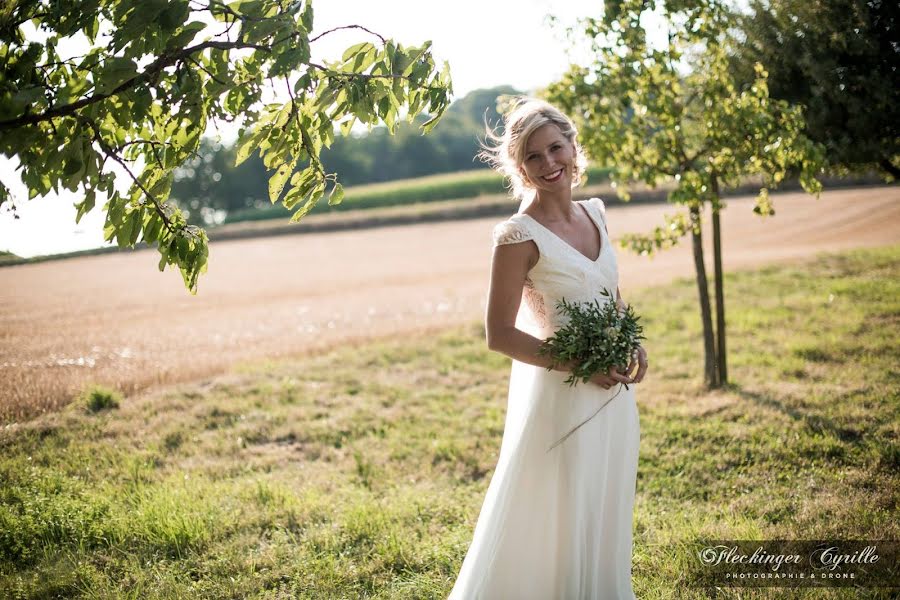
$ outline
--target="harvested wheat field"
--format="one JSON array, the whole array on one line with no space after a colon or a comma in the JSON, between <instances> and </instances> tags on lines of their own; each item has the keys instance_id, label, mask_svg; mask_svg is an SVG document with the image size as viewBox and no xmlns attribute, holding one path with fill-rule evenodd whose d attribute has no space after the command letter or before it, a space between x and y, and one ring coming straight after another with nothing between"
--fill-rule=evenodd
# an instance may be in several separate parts
<instances>
[{"instance_id":1,"label":"harvested wheat field","mask_svg":"<svg viewBox=\"0 0 900 600\"><path fill-rule=\"evenodd\" d=\"M188 294L177 271L158 272L156 251L127 252L0 268L0 421L19 421L65 404L87 383L104 383L129 394L149 386L204 378L222 372L235 363L272 356L302 356L357 339L398 335L409 331L443 327L477 319L484 312L491 254L491 228L500 218L479 219L242 240L212 242L208 272L201 277L197 296ZM764 219L752 213L753 196L730 198L722 218L724 267L729 270L800 260L819 252L900 242L900 186L886 186L824 192L818 200L801 192L774 196L776 217ZM653 258L636 256L616 246L622 293L627 301L630 290L694 274L689 239ZM615 242L625 232L645 232L662 223L662 215L675 210L668 204L615 207L608 210L610 234ZM705 229L708 265L711 270L711 234Z\"/></svg>"}]
</instances>

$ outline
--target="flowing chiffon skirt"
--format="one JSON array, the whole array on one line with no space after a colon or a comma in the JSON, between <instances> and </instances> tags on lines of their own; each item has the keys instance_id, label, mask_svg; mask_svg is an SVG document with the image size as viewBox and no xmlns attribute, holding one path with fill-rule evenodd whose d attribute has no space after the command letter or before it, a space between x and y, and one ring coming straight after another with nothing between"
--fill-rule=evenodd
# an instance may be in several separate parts
<instances>
[{"instance_id":1,"label":"flowing chiffon skirt","mask_svg":"<svg viewBox=\"0 0 900 600\"><path fill-rule=\"evenodd\" d=\"M477 521L471 544L449 599L458 600L634 599L631 576L633 510L640 437L638 412L634 396L635 386L616 385L608 390L594 384L579 383L572 388L564 381L569 374L514 361L512 365L505 427L498 460ZM554 443L605 404L604 408L552 450Z\"/></svg>"}]
</instances>

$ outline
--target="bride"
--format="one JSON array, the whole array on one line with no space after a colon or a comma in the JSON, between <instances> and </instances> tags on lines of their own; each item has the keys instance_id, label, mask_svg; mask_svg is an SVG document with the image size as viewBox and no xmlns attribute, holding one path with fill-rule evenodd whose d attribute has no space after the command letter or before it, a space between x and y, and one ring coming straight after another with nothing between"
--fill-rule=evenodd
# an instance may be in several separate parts
<instances>
[{"instance_id":1,"label":"bride","mask_svg":"<svg viewBox=\"0 0 900 600\"><path fill-rule=\"evenodd\" d=\"M487 134L499 144L479 154L511 180L513 194L522 201L518 212L493 228L494 249L486 315L487 346L512 358L505 426L497 463L478 518L471 543L450 596L450 600L634 599L631 580L632 524L640 432L634 385L642 380L648 367L646 351L640 347L625 370L611 369L573 387L565 383L570 365L551 367L550 358L537 353L541 343L565 322L556 311L557 300L612 302L600 292L615 289L616 303L624 304L618 289L618 265L606 227L605 206L600 198L572 201L572 189L580 184L586 163L573 123L555 107L540 100L524 98L505 119L503 137Z\"/></svg>"}]
</instances>

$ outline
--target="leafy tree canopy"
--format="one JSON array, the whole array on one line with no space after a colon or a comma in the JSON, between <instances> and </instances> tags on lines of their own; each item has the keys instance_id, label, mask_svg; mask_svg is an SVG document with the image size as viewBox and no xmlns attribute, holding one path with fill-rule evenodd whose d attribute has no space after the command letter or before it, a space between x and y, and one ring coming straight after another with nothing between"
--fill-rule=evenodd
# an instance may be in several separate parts
<instances>
[{"instance_id":1,"label":"leafy tree canopy","mask_svg":"<svg viewBox=\"0 0 900 600\"><path fill-rule=\"evenodd\" d=\"M750 13L742 14L736 31L735 53L732 67L739 81L752 81L754 64L758 62L766 66L770 96L806 107L806 131L809 137L825 146L831 169L838 173L878 169L895 180L900 178L900 33L900 3L880 0L829 0L814 2L806 0L752 0Z\"/></svg>"},{"instance_id":2,"label":"leafy tree canopy","mask_svg":"<svg viewBox=\"0 0 900 600\"><path fill-rule=\"evenodd\" d=\"M392 134L386 126L335 138L333 145L322 150L321 161L329 170L339 172L343 186L391 181L403 179L489 167L475 161L474 157L480 150L478 140L484 133L484 120L493 125L501 119L496 107L496 97L501 94L514 94L518 91L508 85L488 89L478 89L454 100L429 135L420 135L420 127L429 117L424 114L418 115L413 123L400 122ZM270 206L267 194L267 169L255 154L235 168L236 146L204 137L196 154L176 171L170 198L186 213L188 222L202 226L215 223L233 215Z\"/></svg>"},{"instance_id":3,"label":"leafy tree canopy","mask_svg":"<svg viewBox=\"0 0 900 600\"><path fill-rule=\"evenodd\" d=\"M709 201L717 211L720 206L719 187L736 186L748 176L757 175L764 180L754 210L761 214L774 214L767 191L781 182L792 168L798 168L803 189L818 194L822 186L815 177L822 169L824 149L805 136L802 107L769 97L766 71L762 63L755 64L753 81L742 87L729 70L730 28L734 26L733 15L721 0L609 0L603 17L582 19L580 27L590 41L597 60L591 65L573 65L562 79L547 88L547 99L565 108L581 126L584 147L593 160L612 167L611 178L623 197L628 198L627 184L638 180L654 187L664 181L676 182L668 197L672 203L696 209ZM669 218L650 235L628 235L622 240L643 255L676 243L691 227L698 228L700 222L682 213ZM650 43L643 23L646 12L657 9L668 29L664 44L661 48Z\"/></svg>"},{"instance_id":4,"label":"leafy tree canopy","mask_svg":"<svg viewBox=\"0 0 900 600\"><path fill-rule=\"evenodd\" d=\"M581 23L596 55L595 64L574 67L547 91L551 100L563 106L582 124L586 153L612 168L611 177L627 199L626 184L636 180L654 186L664 181L675 181L668 201L688 209L666 219L649 234L626 234L621 243L644 255L675 244L689 231L691 236L704 344L704 381L709 388L727 383L723 278L721 255L720 187L734 187L749 175L761 176L763 182L753 211L768 216L774 212L767 190L779 184L791 169L799 169L802 188L818 195L822 187L816 178L824 164L824 149L805 135L802 107L769 97L766 68L755 62L751 81L742 86L729 69L735 19L724 0L607 0L603 18L587 18ZM702 209L707 204L711 206L716 300L716 332L713 328L702 240ZM653 11L668 33L660 45L648 37L644 21Z\"/></svg>"},{"instance_id":5,"label":"leafy tree canopy","mask_svg":"<svg viewBox=\"0 0 900 600\"><path fill-rule=\"evenodd\" d=\"M93 208L99 195L106 200L105 238L130 247L140 239L159 248L161 271L168 264L178 265L187 288L195 294L199 275L207 269L208 241L204 230L187 222L182 212L169 199L174 170L195 155L209 121L239 122L241 126L236 154L237 165L257 151L267 169L275 170L267 182L270 200L296 210L292 220L301 219L324 195L330 181L329 203L340 203L344 191L335 174L325 172L319 154L334 142L335 122L346 136L356 119L370 127L383 122L393 133L405 107L409 123L423 111L433 115L421 128L428 134L447 108L452 89L448 63L438 72L427 43L410 48L352 24L377 39L349 46L338 61L312 62L311 45L334 29L313 36L313 5L311 0L63 0L7 2L0 9L0 153L17 159L30 199L62 188L83 193L76 221ZM56 49L61 40L83 34L90 46L82 57L61 58ZM124 193L115 188L111 163L119 164L131 178L131 187ZM289 93L287 102L262 102L265 85L277 85ZM29 22L47 37L42 43L27 40L23 26ZM0 183L0 205L12 202L7 186Z\"/></svg>"}]
</instances>

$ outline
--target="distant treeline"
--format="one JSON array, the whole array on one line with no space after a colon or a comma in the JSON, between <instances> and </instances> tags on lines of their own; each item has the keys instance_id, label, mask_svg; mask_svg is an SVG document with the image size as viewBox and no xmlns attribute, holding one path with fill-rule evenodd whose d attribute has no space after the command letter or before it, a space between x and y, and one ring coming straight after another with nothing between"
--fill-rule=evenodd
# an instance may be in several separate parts
<instances>
[{"instance_id":1,"label":"distant treeline","mask_svg":"<svg viewBox=\"0 0 900 600\"><path fill-rule=\"evenodd\" d=\"M503 191L502 179L475 157L485 136L485 122L497 130L501 119L496 110L497 95L522 93L511 87L502 87L474 91L453 103L432 132L423 137L419 125L427 119L423 116L413 124L401 122L392 137L383 126L359 135L337 136L332 147L322 150L322 162L328 172L335 172L344 187L417 178L430 175L475 171L452 179L452 183L441 179L389 187L390 201L382 188L347 190L344 208L357 208L423 201L477 196L482 193L496 194ZM198 157L177 171L171 195L182 209L190 212L189 221L198 224L208 224L225 219L231 221L291 214L279 205L273 207L268 197L268 180L270 175L256 153L235 169L235 148L203 139ZM328 210L327 202L322 200L314 211ZM258 215L254 209L266 209Z\"/></svg>"},{"instance_id":2,"label":"distant treeline","mask_svg":"<svg viewBox=\"0 0 900 600\"><path fill-rule=\"evenodd\" d=\"M486 169L474 170L382 183L354 186L347 189L342 204L330 207L324 199L313 208L311 213L341 210L365 209L453 199L475 198L481 195L493 195L505 193L504 180L497 172ZM228 214L225 223L277 218L282 219L288 218L293 213L279 204L269 205L259 208L251 208L234 211ZM592 184L607 180L609 168L590 167L587 173L587 180Z\"/></svg>"},{"instance_id":3,"label":"distant treeline","mask_svg":"<svg viewBox=\"0 0 900 600\"><path fill-rule=\"evenodd\" d=\"M812 3L802 0L750 1L738 27L745 42L731 59L730 68L743 87L752 84L757 61L768 71L769 97L804 106L807 136L825 146L831 175L845 177L852 173L867 173L876 168L889 180L900 180L900 105L896 95L900 87L897 3L860 1ZM360 135L337 136L332 147L321 152L326 171L335 173L348 192L342 209L466 197L503 192L501 178L475 158L485 137L485 121L498 130L502 119L495 109L498 95L522 93L511 86L502 86L473 91L452 103L436 127L424 137L418 127L427 117L412 124L401 122L394 137L382 126ZM255 154L235 169L235 150L204 139L197 158L177 172L171 196L195 224L283 216L290 213L268 201L268 172ZM589 176L591 184L605 180L605 171L594 169ZM399 181L447 173L459 174L449 179L427 178L407 182ZM322 201L314 211L328 210L327 202ZM359 186L381 182L398 182L384 186Z\"/></svg>"}]
</instances>

